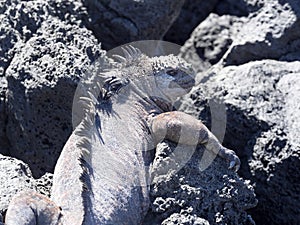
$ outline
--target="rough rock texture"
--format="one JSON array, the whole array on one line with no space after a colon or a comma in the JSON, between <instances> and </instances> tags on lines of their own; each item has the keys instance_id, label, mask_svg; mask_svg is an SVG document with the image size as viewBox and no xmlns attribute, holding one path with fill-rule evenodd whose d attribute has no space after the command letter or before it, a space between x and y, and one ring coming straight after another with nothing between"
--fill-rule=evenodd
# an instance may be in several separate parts
<instances>
[{"instance_id":1,"label":"rough rock texture","mask_svg":"<svg viewBox=\"0 0 300 225\"><path fill-rule=\"evenodd\" d=\"M192 62L197 71L204 71L216 63L221 59L225 65L239 65L252 60L265 59L264 58L285 60L288 61L299 60L298 53L300 50L299 36L300 28L299 16L300 12L300 6L298 1L279 1L253 1L253 5L251 1L245 1L249 15L237 17L234 10L227 10L228 14L219 12L222 16L215 14L210 14L193 32L190 38L184 45L181 52L184 57Z\"/></svg>"},{"instance_id":2,"label":"rough rock texture","mask_svg":"<svg viewBox=\"0 0 300 225\"><path fill-rule=\"evenodd\" d=\"M164 40L176 43L182 46L190 36L202 37L199 35L192 34L195 28L205 20L207 20L207 18L211 13L216 14L220 16L225 15L229 15L237 17L247 17L251 13L259 10L264 4L264 0L213 0L209 1L201 0L196 1L192 0L186 0L178 17L170 28L164 37ZM204 28L207 30L209 29L216 29L213 24L208 28ZM221 28L226 30L226 26ZM215 30L214 35L218 32ZM205 40L205 37L202 38Z\"/></svg>"},{"instance_id":3,"label":"rough rock texture","mask_svg":"<svg viewBox=\"0 0 300 225\"><path fill-rule=\"evenodd\" d=\"M182 8L178 17L168 31L164 37L164 40L182 45L183 45L190 35L196 26L206 18L213 10L216 5L220 0L212 0L208 1L204 0L186 0Z\"/></svg>"},{"instance_id":4,"label":"rough rock texture","mask_svg":"<svg viewBox=\"0 0 300 225\"><path fill-rule=\"evenodd\" d=\"M216 99L226 105L227 113L227 125L224 145L236 150L242 161L242 166L240 172L241 176L251 180L254 185L259 202L257 207L250 212L258 223L281 224L298 224L300 217L300 188L299 184L300 176L298 172L300 163L300 144L299 127L300 107L299 103L300 89L300 62L282 62L271 60L262 61L252 62L239 66L231 66L223 68L216 67L211 70L209 76L203 79L191 94L191 101L182 105L182 109L201 118L208 118L209 110L206 103L210 99Z\"/></svg>"},{"instance_id":5,"label":"rough rock texture","mask_svg":"<svg viewBox=\"0 0 300 225\"><path fill-rule=\"evenodd\" d=\"M85 0L84 3L86 6L90 16L89 20L86 24L93 31L95 35L101 42L105 49L109 49L125 43L140 40L144 40L161 39L178 15L185 0L167 0L163 1L157 0L148 1L128 0L113 0L109 1L103 0Z\"/></svg>"},{"instance_id":6,"label":"rough rock texture","mask_svg":"<svg viewBox=\"0 0 300 225\"><path fill-rule=\"evenodd\" d=\"M0 75L0 154L7 154L9 149L8 142L6 135L6 122L7 118L6 113L6 108L5 99L6 99L5 95L7 88L7 81L5 77L1 77Z\"/></svg>"},{"instance_id":7,"label":"rough rock texture","mask_svg":"<svg viewBox=\"0 0 300 225\"><path fill-rule=\"evenodd\" d=\"M243 19L235 16L226 15L220 16L212 13L194 30L191 36L184 45L181 50L181 56L186 59L193 64L194 68L197 72L205 71L218 62L222 58L224 54L232 43L233 39L240 30L243 25Z\"/></svg>"},{"instance_id":8,"label":"rough rock texture","mask_svg":"<svg viewBox=\"0 0 300 225\"><path fill-rule=\"evenodd\" d=\"M163 142L158 145L152 169L153 179L150 196L152 201L151 208L146 219L144 225L163 224L161 225L173 224L252 224L251 216L247 215L246 210L255 206L257 202L252 186L247 182L237 176L235 172L228 170L228 164L217 156L208 168L202 171L200 169L201 160L204 159L203 154L204 148L200 146L196 149L192 147L176 145L169 142Z\"/></svg>"},{"instance_id":9,"label":"rough rock texture","mask_svg":"<svg viewBox=\"0 0 300 225\"><path fill-rule=\"evenodd\" d=\"M19 160L15 159L11 157L6 157L0 154L0 182L1 186L0 191L0 213L3 214L7 208L10 201L15 194L22 190L26 190L35 189L35 182L32 176L29 168L26 164Z\"/></svg>"},{"instance_id":10,"label":"rough rock texture","mask_svg":"<svg viewBox=\"0 0 300 225\"><path fill-rule=\"evenodd\" d=\"M0 112L0 123L1 127L0 134L0 151L5 154L9 154L25 161L32 167L34 176L40 176L47 171L52 171L60 151L71 130L71 107L74 91L76 87L77 78L83 73L82 69L100 55L100 49L97 45L97 41L88 30L70 24L80 24L77 18L81 16L80 4L66 1L2 1L0 21L0 40L0 75L1 83ZM42 122L41 118L47 118L52 121ZM74 17L70 12L76 13ZM49 154L54 155L49 159ZM8 85L8 93L5 93ZM56 95L60 92L64 95ZM44 163L46 157L48 162Z\"/></svg>"},{"instance_id":11,"label":"rough rock texture","mask_svg":"<svg viewBox=\"0 0 300 225\"><path fill-rule=\"evenodd\" d=\"M253 13L248 17L248 21L244 23L238 35L236 35L232 44L223 59L226 65L239 65L248 61L268 58L271 59L278 59L290 61L295 60L299 60L299 57L294 54L300 51L300 44L299 40L300 32L300 22L299 18L300 14L300 5L298 0L275 0L273 1L265 1L264 5L260 10Z\"/></svg>"},{"instance_id":12,"label":"rough rock texture","mask_svg":"<svg viewBox=\"0 0 300 225\"><path fill-rule=\"evenodd\" d=\"M209 126L210 122L210 115L208 101L212 99L222 99L227 109L227 126L225 144L233 149L237 149L242 161L241 176L252 181L259 201L258 206L250 212L257 224L298 224L300 220L299 201L300 196L299 173L300 153L299 134L299 85L300 81L299 72L300 47L299 42L300 8L299 1L289 0L259 1L235 1L227 0L219 3L213 12L195 30L180 52L187 60L192 62L199 73L197 79L200 83L182 107L182 109L203 119ZM225 7L224 2L230 3Z\"/></svg>"},{"instance_id":13,"label":"rough rock texture","mask_svg":"<svg viewBox=\"0 0 300 225\"><path fill-rule=\"evenodd\" d=\"M6 75L8 83L7 100L7 110L8 120L6 129L8 138L11 144L10 155L18 158L29 164L33 171L34 176L39 176L47 172L53 171L54 166L62 148L72 130L71 116L72 102L77 82L84 73L85 67L95 60L101 54L101 50L97 45L97 41L91 37L91 33L84 29L68 25L54 18L50 21L46 21L42 23L41 27L33 37L28 40L24 46L16 51L15 56L7 70Z\"/></svg>"},{"instance_id":14,"label":"rough rock texture","mask_svg":"<svg viewBox=\"0 0 300 225\"><path fill-rule=\"evenodd\" d=\"M50 199L51 194L51 190L53 182L53 174L51 173L45 173L43 176L38 179L35 179L35 184L37 191L38 192L44 195L49 197Z\"/></svg>"},{"instance_id":15,"label":"rough rock texture","mask_svg":"<svg viewBox=\"0 0 300 225\"><path fill-rule=\"evenodd\" d=\"M216 6L213 12L219 15L233 15L238 17L242 17L249 16L250 13L260 10L262 6L263 6L265 1L263 0L220 0L218 4Z\"/></svg>"}]
</instances>

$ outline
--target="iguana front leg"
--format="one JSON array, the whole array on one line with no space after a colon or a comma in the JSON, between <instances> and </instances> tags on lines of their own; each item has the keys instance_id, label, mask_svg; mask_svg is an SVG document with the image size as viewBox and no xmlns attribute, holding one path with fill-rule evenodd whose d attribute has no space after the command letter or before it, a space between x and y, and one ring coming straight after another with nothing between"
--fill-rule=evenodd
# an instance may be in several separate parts
<instances>
[{"instance_id":1,"label":"iguana front leg","mask_svg":"<svg viewBox=\"0 0 300 225\"><path fill-rule=\"evenodd\" d=\"M45 196L44 196L33 191L25 191L27 192L22 192L15 196L10 203L5 217L5 225L37 225L41 224L50 225L60 225L61 211L59 207L53 202Z\"/></svg>"},{"instance_id":2,"label":"iguana front leg","mask_svg":"<svg viewBox=\"0 0 300 225\"><path fill-rule=\"evenodd\" d=\"M156 142L157 143L165 139L178 143L182 144L191 145L195 145L202 144L209 150L213 152L223 158L229 161L229 169L233 168L237 171L240 166L240 161L235 152L222 146L218 140L208 129L202 122L187 114L182 112L177 111L173 111L160 114L154 117L152 121L151 126L152 133Z\"/></svg>"}]
</instances>

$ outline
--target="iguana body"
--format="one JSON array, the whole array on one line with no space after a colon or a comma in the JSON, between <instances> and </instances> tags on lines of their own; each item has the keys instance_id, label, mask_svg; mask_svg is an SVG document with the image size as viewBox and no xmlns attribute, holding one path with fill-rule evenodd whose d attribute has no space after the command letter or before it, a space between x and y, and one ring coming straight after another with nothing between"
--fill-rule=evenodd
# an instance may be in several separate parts
<instances>
[{"instance_id":1,"label":"iguana body","mask_svg":"<svg viewBox=\"0 0 300 225\"><path fill-rule=\"evenodd\" d=\"M22 193L13 199L8 209L6 220L6 225L51 224L76 225L82 224L91 225L95 224L106 225L134 225L141 224L149 206L149 166L151 162L148 152L155 147L156 143L166 138L170 140L192 145L203 144L210 150L230 161L230 167L239 168L239 160L234 152L223 147L201 122L184 113L173 111L170 103L190 90L194 84L193 72L188 64L179 58L172 56L157 57L149 58L133 47L129 47L124 51L126 59L118 57L121 61L116 68L106 73L106 77L110 77L103 86L96 85L98 76L92 76L88 83L94 87L87 91L89 97L83 97L87 110L83 120L74 131L67 142L56 165L51 196L51 200L34 192ZM183 127L187 127L189 131L183 132Z\"/></svg>"}]
</instances>

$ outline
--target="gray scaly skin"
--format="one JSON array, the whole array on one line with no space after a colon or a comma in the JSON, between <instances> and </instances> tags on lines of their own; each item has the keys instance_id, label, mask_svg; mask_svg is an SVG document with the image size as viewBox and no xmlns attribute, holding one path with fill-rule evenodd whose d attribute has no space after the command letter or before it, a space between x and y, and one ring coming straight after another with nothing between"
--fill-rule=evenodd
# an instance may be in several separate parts
<instances>
[{"instance_id":1,"label":"gray scaly skin","mask_svg":"<svg viewBox=\"0 0 300 225\"><path fill-rule=\"evenodd\" d=\"M55 169L51 200L34 192L24 192L15 197L10 204L6 216L6 225L58 224L69 225L93 224L108 225L134 225L141 224L149 206L150 167L151 161L151 155L148 150L154 149L157 143L165 138L177 142L189 145L203 144L207 149L227 160L230 168L238 169L240 162L234 152L222 146L211 132L198 120L182 112L172 111L172 103L177 98L187 93L195 84L193 71L189 64L174 55L149 58L137 49L130 46L124 49L125 58L117 55L118 61L110 71L90 76L86 83L91 86L85 91L86 95L82 98L86 111L85 116L70 137L63 149ZM106 78L103 85L99 85L99 80L103 79Z\"/></svg>"}]
</instances>

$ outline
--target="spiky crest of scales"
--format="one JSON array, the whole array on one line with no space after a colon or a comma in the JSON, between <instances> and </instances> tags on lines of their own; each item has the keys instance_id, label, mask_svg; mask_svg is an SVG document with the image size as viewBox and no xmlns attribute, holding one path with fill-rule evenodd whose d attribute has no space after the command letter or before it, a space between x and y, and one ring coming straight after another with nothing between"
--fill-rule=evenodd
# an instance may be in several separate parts
<instances>
[{"instance_id":1,"label":"spiky crest of scales","mask_svg":"<svg viewBox=\"0 0 300 225\"><path fill-rule=\"evenodd\" d=\"M149 57L144 54L138 49L130 45L122 48L125 57L118 55L112 55L117 61L112 62L109 68L106 67L99 71L99 68L104 66L96 63L85 79L84 83L86 96L82 96L81 99L85 101L86 109L93 109L93 106L102 101L108 100L113 95L117 94L121 88L129 83L133 84L141 96L139 97L148 97L154 95L160 95L167 100L173 100L190 90L191 84L192 77L195 73L191 65L179 57L173 55L154 57ZM160 93L157 91L163 91L173 89L177 86L178 88L174 93ZM181 76L178 76L178 71L181 71ZM182 88L181 92L177 90ZM172 99L167 95L171 95Z\"/></svg>"}]
</instances>

